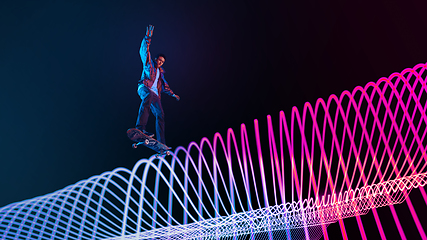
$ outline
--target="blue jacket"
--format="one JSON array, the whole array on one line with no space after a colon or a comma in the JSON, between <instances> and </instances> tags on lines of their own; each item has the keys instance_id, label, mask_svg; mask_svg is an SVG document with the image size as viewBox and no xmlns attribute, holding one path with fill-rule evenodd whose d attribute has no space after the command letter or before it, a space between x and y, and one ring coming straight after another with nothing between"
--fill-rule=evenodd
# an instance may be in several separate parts
<instances>
[{"instance_id":1,"label":"blue jacket","mask_svg":"<svg viewBox=\"0 0 427 240\"><path fill-rule=\"evenodd\" d=\"M138 86L142 84L146 86L147 88L151 88L155 80L157 71L155 66L156 66L154 62L151 58L150 52L148 48L151 38L145 37L142 41L140 49L140 56L142 61L142 65L143 65L141 78L138 83ZM158 72L160 72L158 88L159 98L162 92L163 92L171 96L175 95L164 78L164 70L161 66Z\"/></svg>"}]
</instances>

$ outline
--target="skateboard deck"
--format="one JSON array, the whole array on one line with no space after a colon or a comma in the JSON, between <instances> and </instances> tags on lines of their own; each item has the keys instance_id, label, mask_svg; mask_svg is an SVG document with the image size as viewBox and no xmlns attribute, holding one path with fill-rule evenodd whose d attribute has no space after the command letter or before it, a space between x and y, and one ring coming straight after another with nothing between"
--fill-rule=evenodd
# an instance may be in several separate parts
<instances>
[{"instance_id":1,"label":"skateboard deck","mask_svg":"<svg viewBox=\"0 0 427 240\"><path fill-rule=\"evenodd\" d=\"M167 154L165 155L170 155L170 151L169 151L171 148L167 146L153 138L145 134L140 130L135 128L131 128L127 130L127 135L129 139L135 142L132 145L133 148L137 148L140 144L155 151L159 154L162 155Z\"/></svg>"}]
</instances>

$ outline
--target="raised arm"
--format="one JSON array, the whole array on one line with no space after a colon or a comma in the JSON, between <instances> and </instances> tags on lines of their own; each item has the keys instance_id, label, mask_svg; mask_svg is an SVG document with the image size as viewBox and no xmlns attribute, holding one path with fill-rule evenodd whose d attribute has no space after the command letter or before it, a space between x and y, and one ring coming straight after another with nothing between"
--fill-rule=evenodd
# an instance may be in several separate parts
<instances>
[{"instance_id":1,"label":"raised arm","mask_svg":"<svg viewBox=\"0 0 427 240\"><path fill-rule=\"evenodd\" d=\"M147 26L147 27L145 36L141 43L140 52L140 54L143 65L144 66L151 64L151 58L150 54L149 47L151 43L151 38L153 34L154 28L154 26L152 25Z\"/></svg>"}]
</instances>

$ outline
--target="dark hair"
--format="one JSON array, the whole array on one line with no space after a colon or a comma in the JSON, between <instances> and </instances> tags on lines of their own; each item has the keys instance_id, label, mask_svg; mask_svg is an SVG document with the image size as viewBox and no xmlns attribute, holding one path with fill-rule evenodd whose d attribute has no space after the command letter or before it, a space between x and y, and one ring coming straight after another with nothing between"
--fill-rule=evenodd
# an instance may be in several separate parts
<instances>
[{"instance_id":1,"label":"dark hair","mask_svg":"<svg viewBox=\"0 0 427 240\"><path fill-rule=\"evenodd\" d=\"M157 55L156 59L160 57L163 57L166 62L166 56L163 54L161 53Z\"/></svg>"}]
</instances>

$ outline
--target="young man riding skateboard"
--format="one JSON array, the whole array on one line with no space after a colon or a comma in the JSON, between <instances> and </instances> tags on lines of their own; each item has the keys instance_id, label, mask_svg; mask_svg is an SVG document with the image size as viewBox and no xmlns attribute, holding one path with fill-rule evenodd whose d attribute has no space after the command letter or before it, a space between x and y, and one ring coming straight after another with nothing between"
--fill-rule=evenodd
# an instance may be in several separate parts
<instances>
[{"instance_id":1,"label":"young man riding skateboard","mask_svg":"<svg viewBox=\"0 0 427 240\"><path fill-rule=\"evenodd\" d=\"M138 93L142 101L139 110L139 112L136 124L136 128L140 130L145 134L151 137L155 135L146 131L146 127L149 115L151 111L156 118L156 130L157 140L165 145L165 135L164 128L165 124L164 119L164 114L161 102L161 93L165 93L173 97L178 101L181 100L179 96L173 93L168 84L164 78L164 71L162 66L166 60L165 55L160 54L152 61L149 48L151 43L154 27L152 24L147 27L145 38L142 41L140 49L140 55L142 62L143 69L141 78L138 82Z\"/></svg>"}]
</instances>

